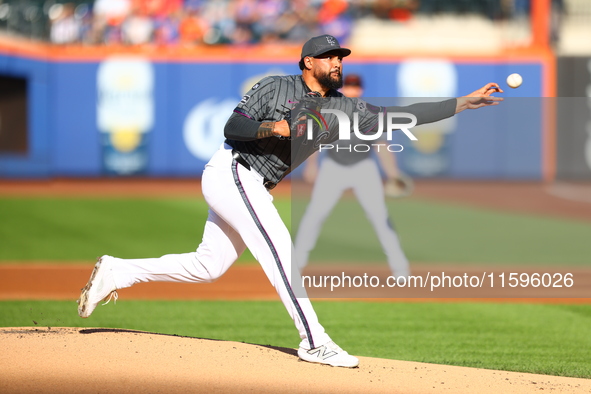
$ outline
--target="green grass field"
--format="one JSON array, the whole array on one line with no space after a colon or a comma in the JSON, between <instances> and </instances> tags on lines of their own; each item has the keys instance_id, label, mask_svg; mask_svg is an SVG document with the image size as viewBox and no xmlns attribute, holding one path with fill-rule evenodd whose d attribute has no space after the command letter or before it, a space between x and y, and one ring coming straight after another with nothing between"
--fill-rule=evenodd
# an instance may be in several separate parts
<instances>
[{"instance_id":1,"label":"green grass field","mask_svg":"<svg viewBox=\"0 0 591 394\"><path fill-rule=\"evenodd\" d=\"M84 199L33 198L0 198L0 238L3 244L0 250L0 261L52 260L57 261L94 261L98 255L109 254L122 258L155 257L170 253L183 253L195 250L201 241L208 208L204 201L195 199ZM253 261L252 255L247 251L240 261ZM283 212L289 212L288 202L280 203Z\"/></svg>"},{"instance_id":2,"label":"green grass field","mask_svg":"<svg viewBox=\"0 0 591 394\"><path fill-rule=\"evenodd\" d=\"M321 320L335 341L352 353L358 355L476 367L591 378L588 350L591 344L591 305L560 305L473 303L382 303L317 301L315 305ZM105 253L125 258L150 257L194 250L200 242L208 207L201 200L176 198L146 199L0 198L0 261L91 261ZM426 262L571 265L589 265L591 223L504 213L449 204L437 204L413 199L392 203L390 209L410 260ZM245 302L201 301L169 302L121 300L117 304L102 307L89 319L77 318L75 301L0 301L0 326L7 326L54 326L113 327L289 347L297 347L297 334L283 306L277 302ZM350 261L384 261L379 246L372 236L361 238L359 234L373 232L356 201L345 201L328 220L323 230L314 258L336 260L330 249L341 248ZM302 209L276 197L275 203L288 225L301 214ZM252 257L248 254L241 259L242 264L252 263ZM336 234L345 234L344 242L336 243ZM342 209L347 215L337 215Z\"/></svg>"},{"instance_id":3,"label":"green grass field","mask_svg":"<svg viewBox=\"0 0 591 394\"><path fill-rule=\"evenodd\" d=\"M388 202L390 217L400 237L404 249L410 261L437 263L487 264L550 265L562 266L591 264L591 246L588 242L588 236L591 232L591 223L571 220L501 212L486 209L409 199ZM316 248L310 255L311 260L339 261L384 261L384 255L373 229L356 199L350 198L341 200L325 222ZM292 208L293 223L299 222L307 202L294 202Z\"/></svg>"},{"instance_id":4,"label":"green grass field","mask_svg":"<svg viewBox=\"0 0 591 394\"><path fill-rule=\"evenodd\" d=\"M0 240L0 260L48 260L93 261L98 255L109 254L124 258L150 257L195 250L201 240L204 222L207 216L207 205L202 200L177 198L159 199L74 199L0 198ZM424 262L569 265L589 265L591 224L570 220L511 214L455 205L411 200L390 203L390 211L401 238L403 246L410 260ZM311 259L335 261L384 261L384 255L371 227L355 200L343 200L327 220ZM288 226L294 221L294 230L305 205L276 198L275 203ZM248 252L240 261L252 261L252 257Z\"/></svg>"}]
</instances>

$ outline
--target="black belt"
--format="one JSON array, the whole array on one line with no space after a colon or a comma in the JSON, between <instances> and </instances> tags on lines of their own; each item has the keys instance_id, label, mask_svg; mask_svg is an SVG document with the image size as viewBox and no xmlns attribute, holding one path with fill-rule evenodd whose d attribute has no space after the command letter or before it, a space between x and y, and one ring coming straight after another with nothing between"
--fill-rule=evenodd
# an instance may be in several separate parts
<instances>
[{"instance_id":1,"label":"black belt","mask_svg":"<svg viewBox=\"0 0 591 394\"><path fill-rule=\"evenodd\" d=\"M252 170L250 165L238 151L234 150L232 150L232 156L235 161L240 164L248 170ZM266 178L264 178L263 184L267 190L272 190L276 185L277 184L271 181Z\"/></svg>"}]
</instances>

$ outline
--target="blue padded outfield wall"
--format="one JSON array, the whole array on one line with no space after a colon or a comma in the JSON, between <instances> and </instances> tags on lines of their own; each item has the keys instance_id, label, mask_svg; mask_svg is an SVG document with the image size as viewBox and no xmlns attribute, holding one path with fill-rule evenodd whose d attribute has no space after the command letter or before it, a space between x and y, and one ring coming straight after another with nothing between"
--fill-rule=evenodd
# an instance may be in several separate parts
<instances>
[{"instance_id":1,"label":"blue padded outfield wall","mask_svg":"<svg viewBox=\"0 0 591 394\"><path fill-rule=\"evenodd\" d=\"M300 74L297 64L282 63L160 62L151 62L147 59L118 57L86 62L47 61L0 54L0 75L27 79L28 115L28 154L0 154L0 176L6 178L71 177L97 177L107 175L134 175L186 177L200 176L206 162L223 140L223 125L246 90L265 75ZM405 149L398 157L401 167L416 177L484 178L489 179L542 179L542 131L543 117L541 111L542 81L542 64L534 61L510 63L490 62L460 63L438 60L410 60L402 62L362 62L346 60L345 73L360 73L365 81L365 97L406 97L453 97L467 94L491 81L500 82L508 99L501 106L465 112L444 123L417 129L418 144L411 144L409 140L399 140ZM514 72L520 73L526 82L520 89L512 90L505 85L506 76Z\"/></svg>"}]
</instances>

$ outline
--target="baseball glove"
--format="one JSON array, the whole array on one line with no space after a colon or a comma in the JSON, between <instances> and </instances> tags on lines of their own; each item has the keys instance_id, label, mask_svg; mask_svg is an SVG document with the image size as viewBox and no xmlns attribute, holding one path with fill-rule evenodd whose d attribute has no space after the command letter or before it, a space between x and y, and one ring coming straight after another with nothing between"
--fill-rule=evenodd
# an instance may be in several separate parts
<instances>
[{"instance_id":1,"label":"baseball glove","mask_svg":"<svg viewBox=\"0 0 591 394\"><path fill-rule=\"evenodd\" d=\"M387 198L399 198L406 197L412 194L414 190L414 184L413 179L405 175L399 175L398 177L392 178L387 180L384 187L384 191Z\"/></svg>"},{"instance_id":2,"label":"baseball glove","mask_svg":"<svg viewBox=\"0 0 591 394\"><path fill-rule=\"evenodd\" d=\"M290 126L291 134L292 138L297 138L305 136L308 132L307 128L309 118L312 122L313 134L317 135L319 131L326 129L326 123L320 112L322 101L321 94L317 92L313 91L307 93L290 111L284 120L287 120Z\"/></svg>"}]
</instances>

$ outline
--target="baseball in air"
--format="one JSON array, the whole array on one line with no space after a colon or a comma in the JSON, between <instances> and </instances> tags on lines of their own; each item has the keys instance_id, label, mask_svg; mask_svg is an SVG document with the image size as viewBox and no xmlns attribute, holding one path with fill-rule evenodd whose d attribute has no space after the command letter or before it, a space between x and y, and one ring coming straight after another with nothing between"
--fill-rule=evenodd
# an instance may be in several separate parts
<instances>
[{"instance_id":1,"label":"baseball in air","mask_svg":"<svg viewBox=\"0 0 591 394\"><path fill-rule=\"evenodd\" d=\"M517 88L522 85L523 79L521 75L517 73L514 73L508 76L506 81L508 85L512 88Z\"/></svg>"}]
</instances>

